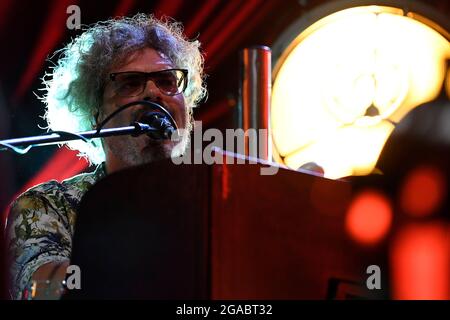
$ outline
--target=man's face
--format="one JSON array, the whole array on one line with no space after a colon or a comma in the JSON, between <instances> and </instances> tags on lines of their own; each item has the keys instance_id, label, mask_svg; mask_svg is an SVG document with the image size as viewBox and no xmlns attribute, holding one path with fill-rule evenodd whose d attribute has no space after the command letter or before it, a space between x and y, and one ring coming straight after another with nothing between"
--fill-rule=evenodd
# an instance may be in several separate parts
<instances>
[{"instance_id":1,"label":"man's face","mask_svg":"<svg viewBox=\"0 0 450 320\"><path fill-rule=\"evenodd\" d=\"M166 140L154 140L146 135L135 137L128 135L105 138L103 144L106 155L106 163L108 171L113 171L127 167L141 164L180 155L184 152L189 138L189 132L183 132L181 142ZM137 96L129 97L118 96L114 84L108 77L104 92L102 111L99 121L100 121L123 105L137 100L148 100L159 104L169 111L180 129L185 129L189 120L188 113L185 104L183 93L171 96L164 94L151 80L147 81L144 91ZM152 72L176 68L168 58L154 49L145 48L132 55L124 64L112 69L110 73L135 71L144 72ZM124 110L111 119L105 127L112 127L127 126L138 119L144 112L150 110L148 106L137 105Z\"/></svg>"}]
</instances>

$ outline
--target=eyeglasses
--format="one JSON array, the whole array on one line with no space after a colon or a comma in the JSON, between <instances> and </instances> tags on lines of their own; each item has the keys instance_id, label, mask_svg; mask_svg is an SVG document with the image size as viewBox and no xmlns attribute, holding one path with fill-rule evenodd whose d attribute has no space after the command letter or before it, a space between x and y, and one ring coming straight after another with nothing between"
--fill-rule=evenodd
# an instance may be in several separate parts
<instances>
[{"instance_id":1,"label":"eyeglasses","mask_svg":"<svg viewBox=\"0 0 450 320\"><path fill-rule=\"evenodd\" d=\"M135 71L125 72L111 73L110 78L114 85L114 90L119 96L126 97L131 97L140 95L145 89L148 80L150 80L158 87L160 91L166 95L172 96L184 92L187 86L187 82L188 70L184 69L169 69L160 71L145 73L147 72L139 72Z\"/></svg>"}]
</instances>

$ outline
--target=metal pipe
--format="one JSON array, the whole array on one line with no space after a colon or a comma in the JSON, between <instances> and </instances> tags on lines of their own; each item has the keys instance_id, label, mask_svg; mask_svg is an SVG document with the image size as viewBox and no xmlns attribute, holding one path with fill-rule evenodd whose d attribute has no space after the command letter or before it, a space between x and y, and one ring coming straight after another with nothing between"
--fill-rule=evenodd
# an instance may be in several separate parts
<instances>
[{"instance_id":1,"label":"metal pipe","mask_svg":"<svg viewBox=\"0 0 450 320\"><path fill-rule=\"evenodd\" d=\"M271 161L272 157L270 138L270 108L271 86L271 49L265 46L253 46L242 50L240 54L239 65L240 80L239 93L239 101L237 111L237 127L244 130L247 133L255 131L256 138L249 135L250 138L246 138L244 143L245 149L245 155Z\"/></svg>"}]
</instances>

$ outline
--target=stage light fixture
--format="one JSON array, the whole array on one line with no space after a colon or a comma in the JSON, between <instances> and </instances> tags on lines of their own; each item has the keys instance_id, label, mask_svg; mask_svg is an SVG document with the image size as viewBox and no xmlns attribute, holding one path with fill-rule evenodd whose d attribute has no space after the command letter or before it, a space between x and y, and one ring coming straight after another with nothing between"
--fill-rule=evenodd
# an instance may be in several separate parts
<instances>
[{"instance_id":1,"label":"stage light fixture","mask_svg":"<svg viewBox=\"0 0 450 320\"><path fill-rule=\"evenodd\" d=\"M297 169L305 164L313 162L323 168L326 177L337 178L353 175L365 175L373 172L375 164L386 141L398 122L410 111L419 105L432 100L439 94L445 75L445 60L450 58L450 45L447 31L435 23L413 12L406 12L400 8L370 5L345 9L331 14L315 22L305 29L299 31L290 43L285 45L276 62L273 72L273 85L271 103L271 132L275 160L293 169Z\"/></svg>"}]
</instances>

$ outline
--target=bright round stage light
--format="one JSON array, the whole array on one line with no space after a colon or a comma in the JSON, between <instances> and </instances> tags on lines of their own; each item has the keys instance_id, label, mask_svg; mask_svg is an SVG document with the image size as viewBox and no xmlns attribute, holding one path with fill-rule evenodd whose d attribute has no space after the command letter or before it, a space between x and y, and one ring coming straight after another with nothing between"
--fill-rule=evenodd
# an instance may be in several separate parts
<instances>
[{"instance_id":1,"label":"bright round stage light","mask_svg":"<svg viewBox=\"0 0 450 320\"><path fill-rule=\"evenodd\" d=\"M434 23L410 12L406 15L402 9L391 7L370 5L341 10L317 21L299 33L285 48L278 59L273 72L273 88L271 102L271 132L275 159L295 170L307 163L314 162L324 169L326 177L335 178L352 175L364 175L372 172L384 144L398 122L410 111L419 105L432 100L439 94L445 75L445 60L450 58L450 45L446 31Z\"/></svg>"}]
</instances>

